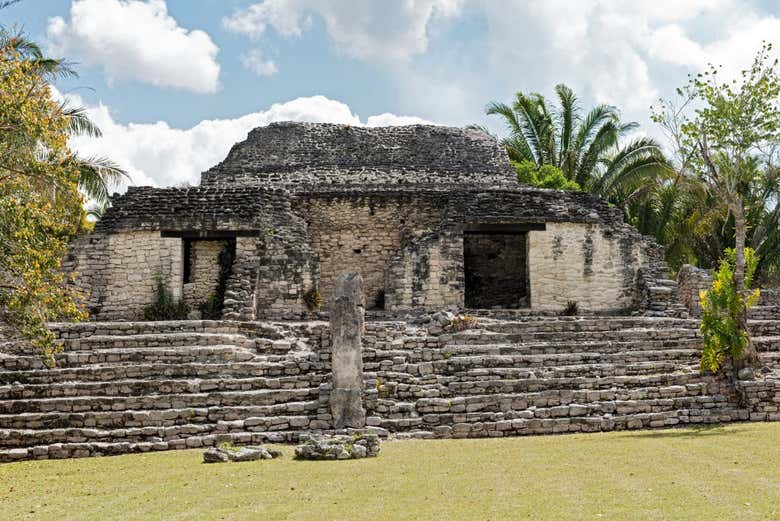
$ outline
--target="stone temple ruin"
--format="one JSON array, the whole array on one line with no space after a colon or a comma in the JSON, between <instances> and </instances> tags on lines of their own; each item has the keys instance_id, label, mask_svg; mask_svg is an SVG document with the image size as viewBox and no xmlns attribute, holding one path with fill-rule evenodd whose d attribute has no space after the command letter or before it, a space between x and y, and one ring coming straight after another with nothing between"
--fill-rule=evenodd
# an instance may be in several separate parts
<instances>
[{"instance_id":1,"label":"stone temple ruin","mask_svg":"<svg viewBox=\"0 0 780 521\"><path fill-rule=\"evenodd\" d=\"M337 432L346 427L402 437L469 437L614 430L747 420L780 420L780 387L773 375L780 346L779 294L767 291L750 325L768 369L754 380L738 382L698 371L700 341L694 306L683 305L679 295L693 295L706 277L686 277L682 287L669 278L661 247L623 222L620 210L584 193L541 189L519 185L504 150L492 137L478 131L432 126L368 128L321 124L277 123L255 129L192 188L131 187L118 197L92 233L73 242L64 264L87 294L91 323L51 324L64 348L53 369L7 342L0 349L0 460L86 456L217 445L297 441L303 434ZM153 301L157 279L193 311L187 321L143 322L144 309ZM202 309L218 310L218 320L207 320Z\"/></svg>"}]
</instances>

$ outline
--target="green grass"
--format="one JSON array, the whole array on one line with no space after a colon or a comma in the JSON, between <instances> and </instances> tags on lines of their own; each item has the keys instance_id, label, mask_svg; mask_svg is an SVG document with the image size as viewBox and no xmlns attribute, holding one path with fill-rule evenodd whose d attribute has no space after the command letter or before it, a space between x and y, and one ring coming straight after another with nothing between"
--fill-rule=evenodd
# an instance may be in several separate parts
<instances>
[{"instance_id":1,"label":"green grass","mask_svg":"<svg viewBox=\"0 0 780 521\"><path fill-rule=\"evenodd\" d=\"M202 464L200 450L73 460L26 462L0 465L0 519L112 520L141 519L190 520L231 519L286 520L511 520L528 519L681 520L696 519L761 520L780 519L780 423L776 424L742 424L716 428L497 439L386 442L378 458L338 462L304 462L292 460L292 447L284 447L285 457L279 460L213 465Z\"/></svg>"}]
</instances>

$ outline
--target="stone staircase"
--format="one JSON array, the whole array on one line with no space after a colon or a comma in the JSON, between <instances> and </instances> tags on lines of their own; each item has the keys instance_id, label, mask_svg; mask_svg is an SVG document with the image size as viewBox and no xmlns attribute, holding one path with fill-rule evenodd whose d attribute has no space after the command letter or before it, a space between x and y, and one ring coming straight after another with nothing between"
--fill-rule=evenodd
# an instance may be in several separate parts
<instances>
[{"instance_id":1,"label":"stone staircase","mask_svg":"<svg viewBox=\"0 0 780 521\"><path fill-rule=\"evenodd\" d=\"M55 324L54 328L65 350L56 357L56 368L47 370L39 357L12 353L0 354L0 461L34 458L53 458L101 455L215 445L222 442L253 443L294 441L299 430L327 427L327 423L317 419L321 409L319 388L324 378L317 353L322 326L291 326L190 321L180 322Z\"/></svg>"},{"instance_id":2,"label":"stone staircase","mask_svg":"<svg viewBox=\"0 0 780 521\"><path fill-rule=\"evenodd\" d=\"M732 384L723 378L701 373L698 368L700 345L698 322L692 320L642 317L528 317L522 320L481 320L480 328L432 338L412 327L389 335L387 326L370 332L364 354L364 370L371 374L368 384L376 389L368 404L368 423L404 437L474 437L620 430L749 420L751 411L741 406ZM762 321L753 324L756 344L769 367L780 367L780 322Z\"/></svg>"},{"instance_id":3,"label":"stone staircase","mask_svg":"<svg viewBox=\"0 0 780 521\"><path fill-rule=\"evenodd\" d=\"M665 317L564 317L509 313L479 317L477 328L458 332L432 333L427 326L398 320L366 322L363 353L367 425L376 434L403 437L478 437L620 430L750 420L780 420L780 320L772 318L751 321L753 339L769 369L740 394L730 381L698 371L700 341L697 321ZM39 357L19 352L0 352L0 462L30 459L77 457L211 446L226 442L240 444L296 441L302 432L330 430L330 333L325 322L276 322L184 321L180 322L55 324L53 328L64 348L54 369L47 369Z\"/></svg>"}]
</instances>

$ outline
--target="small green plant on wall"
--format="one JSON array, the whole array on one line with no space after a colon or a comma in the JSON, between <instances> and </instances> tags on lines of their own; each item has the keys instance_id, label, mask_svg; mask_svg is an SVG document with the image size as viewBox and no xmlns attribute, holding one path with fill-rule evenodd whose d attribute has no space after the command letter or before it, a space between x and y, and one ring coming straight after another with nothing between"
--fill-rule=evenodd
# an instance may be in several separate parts
<instances>
[{"instance_id":1,"label":"small green plant on wall","mask_svg":"<svg viewBox=\"0 0 780 521\"><path fill-rule=\"evenodd\" d=\"M165 285L162 274L158 273L155 276L155 289L154 302L144 309L144 319L148 321L175 320L186 319L189 309L187 305L181 301L175 301L171 292Z\"/></svg>"},{"instance_id":2,"label":"small green plant on wall","mask_svg":"<svg viewBox=\"0 0 780 521\"><path fill-rule=\"evenodd\" d=\"M321 309L324 302L322 297L319 291L316 287L313 287L304 294L303 301L309 311L316 311Z\"/></svg>"},{"instance_id":3,"label":"small green plant on wall","mask_svg":"<svg viewBox=\"0 0 780 521\"><path fill-rule=\"evenodd\" d=\"M703 313L700 329L703 336L703 349L701 359L701 369L716 372L720 370L727 361L738 362L746 358L753 358L754 354L749 350L750 346L746 317L747 310L758 302L760 291L757 289L739 294L734 283L735 249L727 249L718 269L714 274L711 289L699 292ZM745 248L745 288L750 287L759 260L753 249Z\"/></svg>"}]
</instances>

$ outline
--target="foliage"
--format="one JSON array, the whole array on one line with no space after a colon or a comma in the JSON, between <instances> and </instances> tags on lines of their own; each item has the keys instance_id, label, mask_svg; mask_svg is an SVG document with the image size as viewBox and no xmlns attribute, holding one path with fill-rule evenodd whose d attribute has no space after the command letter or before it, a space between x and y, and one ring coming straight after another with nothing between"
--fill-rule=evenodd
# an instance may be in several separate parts
<instances>
[{"instance_id":1,"label":"foliage","mask_svg":"<svg viewBox=\"0 0 780 521\"><path fill-rule=\"evenodd\" d=\"M478 327L479 323L478 319L476 317L469 315L458 315L450 322L449 327L451 330L458 331L462 331L470 329L474 329Z\"/></svg>"},{"instance_id":2,"label":"foliage","mask_svg":"<svg viewBox=\"0 0 780 521\"><path fill-rule=\"evenodd\" d=\"M566 316L576 316L579 312L578 305L578 301L568 301L561 313L561 315Z\"/></svg>"},{"instance_id":3,"label":"foliage","mask_svg":"<svg viewBox=\"0 0 780 521\"><path fill-rule=\"evenodd\" d=\"M566 178L558 167L551 165L545 165L539 166L532 162L527 160L522 161L514 164L519 182L542 188L573 190L581 189L577 183Z\"/></svg>"},{"instance_id":4,"label":"foliage","mask_svg":"<svg viewBox=\"0 0 780 521\"><path fill-rule=\"evenodd\" d=\"M703 335L703 349L701 359L701 370L719 371L727 360L737 361L742 358L749 343L749 337L742 318L745 311L757 303L760 293L758 289L746 294L737 290L734 279L734 271L736 264L736 249L728 249L725 256L720 263L719 269L715 272L711 289L702 291L700 296L703 312L702 322L700 327ZM753 250L748 247L745 251L746 268L744 281L748 287L752 282L758 260Z\"/></svg>"},{"instance_id":5,"label":"foliage","mask_svg":"<svg viewBox=\"0 0 780 521\"><path fill-rule=\"evenodd\" d=\"M659 145L650 138L637 138L621 144L621 139L638 127L637 122L621 123L618 109L607 105L597 105L584 115L573 90L561 84L555 88L559 106L554 108L541 94L517 93L512 105L494 102L488 106L487 114L501 116L510 134L501 141L514 163L527 161L538 167L550 165L560 170L564 178L584 190L606 198L622 207L626 202L646 195L646 185L660 176L668 175L669 169ZM553 179L558 176L548 169L542 179Z\"/></svg>"},{"instance_id":6,"label":"foliage","mask_svg":"<svg viewBox=\"0 0 780 521\"><path fill-rule=\"evenodd\" d=\"M17 34L0 29L0 308L7 319L52 361L54 350L54 335L44 326L47 321L61 318L84 319L86 314L73 301L79 296L59 270L68 241L78 230L83 217L82 199L78 191L79 160L67 147L71 120L61 105L52 100L49 81L57 72L61 62L44 58L35 52L36 48Z\"/></svg>"},{"instance_id":7,"label":"foliage","mask_svg":"<svg viewBox=\"0 0 780 521\"><path fill-rule=\"evenodd\" d=\"M225 293L228 279L231 275L233 263L235 258L235 243L227 242L218 257L218 263L220 268L217 287L209 298L210 299L199 308L204 319L217 319L221 318L224 302Z\"/></svg>"},{"instance_id":8,"label":"foliage","mask_svg":"<svg viewBox=\"0 0 780 521\"><path fill-rule=\"evenodd\" d=\"M653 109L653 118L664 129L670 142L681 187L693 187L684 197L693 200L693 206L700 208L697 233L689 242L691 249L704 264L715 264L722 248L733 245L736 249L734 273L736 287L740 291L744 286L745 263L743 254L746 245L755 248L763 259L758 267L762 271L769 270L772 264L780 261L778 226L780 222L776 203L780 182L775 164L778 139L780 135L780 113L777 103L780 92L780 77L776 72L777 60L771 58L772 45L765 43L757 54L750 68L742 71L738 79L722 81L720 67L710 65L707 71L691 77L686 85L678 90L679 102L663 100Z\"/></svg>"},{"instance_id":9,"label":"foliage","mask_svg":"<svg viewBox=\"0 0 780 521\"><path fill-rule=\"evenodd\" d=\"M178 320L186 319L190 308L182 301L175 301L171 292L166 286L161 273L155 274L155 293L154 302L145 308L143 314L144 320L151 321Z\"/></svg>"},{"instance_id":10,"label":"foliage","mask_svg":"<svg viewBox=\"0 0 780 521\"><path fill-rule=\"evenodd\" d=\"M324 302L322 297L319 291L316 287L312 287L305 293L303 297L304 303L309 311L316 311L322 308Z\"/></svg>"}]
</instances>

